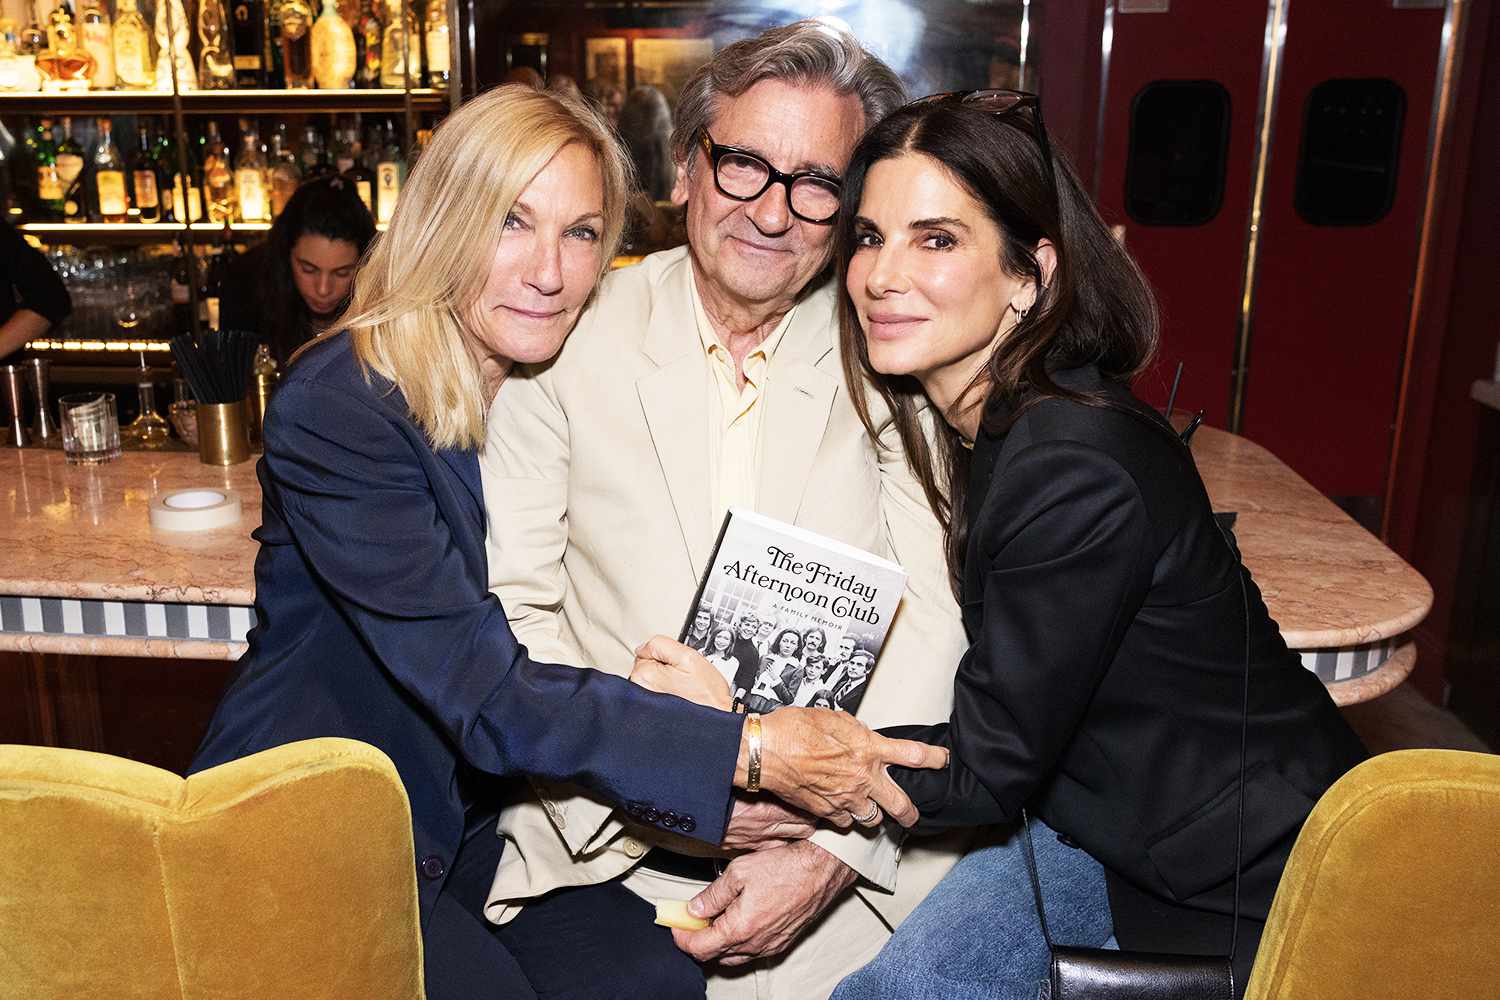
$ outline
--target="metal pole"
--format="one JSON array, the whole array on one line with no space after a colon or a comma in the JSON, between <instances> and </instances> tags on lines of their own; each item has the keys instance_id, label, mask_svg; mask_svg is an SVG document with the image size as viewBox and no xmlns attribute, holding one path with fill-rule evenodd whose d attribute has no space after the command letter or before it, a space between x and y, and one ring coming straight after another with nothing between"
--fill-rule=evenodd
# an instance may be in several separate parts
<instances>
[{"instance_id":1,"label":"metal pole","mask_svg":"<svg viewBox=\"0 0 1500 1000\"><path fill-rule=\"evenodd\" d=\"M198 277L191 220L189 192L191 185L187 152L187 137L185 119L179 86L174 42L175 34L175 19L171 0L156 0L166 4L166 17L168 28L168 60L172 85L172 98L174 125L177 136L177 156L182 185L182 205L177 206L177 213L183 229L180 241L187 265L190 314L190 326L195 339L201 336L197 282ZM200 204L205 200L205 193L200 191ZM177 199L174 183L174 206Z\"/></svg>"}]
</instances>

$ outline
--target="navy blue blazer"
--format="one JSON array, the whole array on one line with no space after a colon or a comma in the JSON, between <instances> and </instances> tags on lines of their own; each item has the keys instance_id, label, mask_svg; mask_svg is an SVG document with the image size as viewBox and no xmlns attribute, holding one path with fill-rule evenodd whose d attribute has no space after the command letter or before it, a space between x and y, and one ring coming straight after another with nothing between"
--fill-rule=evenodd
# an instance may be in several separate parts
<instances>
[{"instance_id":1,"label":"navy blue blazer","mask_svg":"<svg viewBox=\"0 0 1500 1000\"><path fill-rule=\"evenodd\" d=\"M313 348L293 365L270 403L265 426L265 453L258 467L264 507L255 572L258 623L190 770L195 771L288 742L320 736L347 736L379 746L396 764L411 803L424 930L464 833L466 807L494 809L494 780L532 775L547 781L578 783L620 803L639 803L673 815L675 831L717 845L727 821L743 718L644 690L615 675L534 661L514 637L500 603L486 588L485 514L476 452L434 449L409 417L403 396L380 376L362 374L346 335Z\"/></svg>"}]
</instances>

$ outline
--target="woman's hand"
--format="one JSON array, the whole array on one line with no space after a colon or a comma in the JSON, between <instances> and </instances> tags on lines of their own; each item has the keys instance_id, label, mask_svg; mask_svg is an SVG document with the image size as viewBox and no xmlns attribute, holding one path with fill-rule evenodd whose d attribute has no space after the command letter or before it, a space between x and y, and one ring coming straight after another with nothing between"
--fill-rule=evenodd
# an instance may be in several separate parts
<instances>
[{"instance_id":1,"label":"woman's hand","mask_svg":"<svg viewBox=\"0 0 1500 1000\"><path fill-rule=\"evenodd\" d=\"M919 811L886 772L886 764L935 770L948 766L947 749L911 741L885 738L844 712L786 706L764 716L761 722L762 740L761 788L812 814L842 827L877 825L885 813L907 828L919 819ZM747 774L748 750L743 742L734 782L743 788Z\"/></svg>"},{"instance_id":2,"label":"woman's hand","mask_svg":"<svg viewBox=\"0 0 1500 1000\"><path fill-rule=\"evenodd\" d=\"M731 692L722 674L697 651L664 636L654 636L638 648L629 680L654 692L675 695L698 704L726 711L732 708Z\"/></svg>"}]
</instances>

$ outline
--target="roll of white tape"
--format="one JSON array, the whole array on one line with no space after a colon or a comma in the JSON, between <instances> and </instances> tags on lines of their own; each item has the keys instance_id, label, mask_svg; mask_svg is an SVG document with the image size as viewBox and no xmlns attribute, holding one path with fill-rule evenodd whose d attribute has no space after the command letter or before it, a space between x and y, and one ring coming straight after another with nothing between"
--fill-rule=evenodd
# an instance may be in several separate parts
<instances>
[{"instance_id":1,"label":"roll of white tape","mask_svg":"<svg viewBox=\"0 0 1500 1000\"><path fill-rule=\"evenodd\" d=\"M203 531L234 524L240 519L242 507L241 498L235 491L216 488L200 488L175 491L153 497L150 503L150 521L154 528L176 531Z\"/></svg>"}]
</instances>

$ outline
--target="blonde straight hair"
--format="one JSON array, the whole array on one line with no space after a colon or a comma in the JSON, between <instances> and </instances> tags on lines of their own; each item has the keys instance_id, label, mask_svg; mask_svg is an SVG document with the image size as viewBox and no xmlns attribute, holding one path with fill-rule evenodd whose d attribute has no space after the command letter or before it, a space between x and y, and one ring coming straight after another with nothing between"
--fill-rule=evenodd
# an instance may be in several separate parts
<instances>
[{"instance_id":1,"label":"blonde straight hair","mask_svg":"<svg viewBox=\"0 0 1500 1000\"><path fill-rule=\"evenodd\" d=\"M436 448L479 448L484 438L486 412L480 369L467 344L466 331L478 328L475 310L508 215L521 193L564 146L579 142L596 155L604 185L600 278L620 241L630 180L629 165L614 135L599 114L581 100L520 85L506 85L468 101L441 123L404 186L387 232L378 236L358 269L352 301L329 335L348 329L361 365L385 377L403 393L412 418Z\"/></svg>"}]
</instances>

